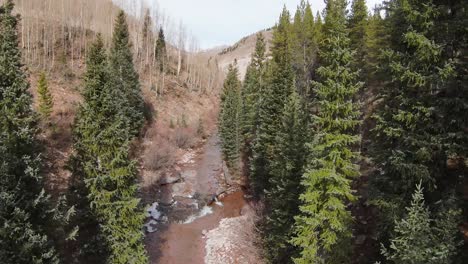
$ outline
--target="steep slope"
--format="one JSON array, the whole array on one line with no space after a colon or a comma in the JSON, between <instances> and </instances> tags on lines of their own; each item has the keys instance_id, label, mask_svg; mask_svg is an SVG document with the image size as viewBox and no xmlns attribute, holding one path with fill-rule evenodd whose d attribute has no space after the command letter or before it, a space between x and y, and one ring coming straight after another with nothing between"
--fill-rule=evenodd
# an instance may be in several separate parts
<instances>
[{"instance_id":1,"label":"steep slope","mask_svg":"<svg viewBox=\"0 0 468 264\"><path fill-rule=\"evenodd\" d=\"M66 165L73 150L71 130L77 109L81 102L82 78L85 67L85 59L89 44L99 32L106 41L110 41L115 15L121 10L110 0L98 0L94 1L82 0L22 0L15 8L22 18L19 28L20 43L23 53L23 60L29 72L32 93L37 107L37 81L40 74L45 71L54 103L51 119L51 125L41 124L42 130L40 137L45 146L44 152L45 170L50 190L57 194L66 192L70 175ZM216 123L219 85L223 77L214 63L210 63L205 55L180 51L168 43L167 70L163 73L157 70L152 48L157 37L155 28L150 31L147 41L142 41L143 22L135 17L127 16L133 46L134 62L139 74L146 105L153 117L147 124L140 141L134 143L134 157L141 162L142 187L147 187L158 180L160 169L172 165L177 156L183 155L184 149L193 146L203 136L211 131ZM177 66L181 61L180 74L177 76Z\"/></svg>"},{"instance_id":2,"label":"steep slope","mask_svg":"<svg viewBox=\"0 0 468 264\"><path fill-rule=\"evenodd\" d=\"M256 37L257 33L256 33L243 38L233 45L228 47L222 47L203 52L205 54L212 57L216 58L218 62L219 67L226 73L228 66L236 60L238 65L240 78L242 79L245 75L248 64L250 63L251 55L255 48ZM269 52L271 39L272 39L272 29L257 32L263 34L267 43L267 53Z\"/></svg>"}]
</instances>

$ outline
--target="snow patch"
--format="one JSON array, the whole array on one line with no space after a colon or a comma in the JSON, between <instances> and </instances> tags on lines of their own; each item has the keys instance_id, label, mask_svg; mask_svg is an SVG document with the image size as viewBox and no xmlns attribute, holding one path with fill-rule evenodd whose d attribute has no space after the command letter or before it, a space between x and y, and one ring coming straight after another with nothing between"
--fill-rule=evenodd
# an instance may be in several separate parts
<instances>
[{"instance_id":1,"label":"snow patch","mask_svg":"<svg viewBox=\"0 0 468 264\"><path fill-rule=\"evenodd\" d=\"M190 216L182 223L185 224L189 224L193 222L198 219L213 213L213 209L212 208L208 206L204 206L201 211L196 214Z\"/></svg>"},{"instance_id":2,"label":"snow patch","mask_svg":"<svg viewBox=\"0 0 468 264\"><path fill-rule=\"evenodd\" d=\"M159 204L156 202L155 201L147 210L147 217L150 217L154 219L155 220L161 220L162 214L157 208L158 208Z\"/></svg>"},{"instance_id":3,"label":"snow patch","mask_svg":"<svg viewBox=\"0 0 468 264\"><path fill-rule=\"evenodd\" d=\"M215 202L214 203L218 206L223 207L224 205L221 201L220 202L216 196L215 198Z\"/></svg>"},{"instance_id":4,"label":"snow patch","mask_svg":"<svg viewBox=\"0 0 468 264\"><path fill-rule=\"evenodd\" d=\"M154 220L151 220L146 224L143 226L145 227L147 232L149 233L153 233L153 232L157 231L156 224L157 226L158 222Z\"/></svg>"}]
</instances>

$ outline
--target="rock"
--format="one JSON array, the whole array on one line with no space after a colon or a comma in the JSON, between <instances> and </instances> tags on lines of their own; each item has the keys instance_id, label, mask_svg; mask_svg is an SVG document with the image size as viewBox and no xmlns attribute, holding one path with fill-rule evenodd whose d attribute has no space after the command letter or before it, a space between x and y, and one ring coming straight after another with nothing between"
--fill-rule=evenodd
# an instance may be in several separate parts
<instances>
[{"instance_id":1,"label":"rock","mask_svg":"<svg viewBox=\"0 0 468 264\"><path fill-rule=\"evenodd\" d=\"M169 175L167 174L160 179L159 183L161 186L178 183L182 180L180 173L176 173L176 175L172 174Z\"/></svg>"},{"instance_id":2,"label":"rock","mask_svg":"<svg viewBox=\"0 0 468 264\"><path fill-rule=\"evenodd\" d=\"M146 224L145 223L144 227L148 233L152 233L156 231L157 231L156 224L157 226L157 222L155 220L151 220Z\"/></svg>"},{"instance_id":3,"label":"rock","mask_svg":"<svg viewBox=\"0 0 468 264\"><path fill-rule=\"evenodd\" d=\"M147 217L150 217L154 219L155 220L160 220L162 216L162 213L157 209L159 205L156 201L155 203L152 204L150 208L148 208L147 213Z\"/></svg>"},{"instance_id":4,"label":"rock","mask_svg":"<svg viewBox=\"0 0 468 264\"><path fill-rule=\"evenodd\" d=\"M210 206L217 201L217 196L216 194L212 194L214 195L210 195L212 196L208 198L206 204Z\"/></svg>"}]
</instances>

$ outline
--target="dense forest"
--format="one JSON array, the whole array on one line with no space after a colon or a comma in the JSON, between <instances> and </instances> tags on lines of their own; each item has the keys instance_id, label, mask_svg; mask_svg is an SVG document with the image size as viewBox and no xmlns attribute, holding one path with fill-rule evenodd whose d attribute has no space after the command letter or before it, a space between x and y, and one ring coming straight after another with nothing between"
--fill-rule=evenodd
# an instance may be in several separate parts
<instances>
[{"instance_id":1,"label":"dense forest","mask_svg":"<svg viewBox=\"0 0 468 264\"><path fill-rule=\"evenodd\" d=\"M331 263L460 264L468 262L468 4L463 0L389 0L369 11L365 0L325 0L326 8L315 15L309 2L302 0L294 15L284 8L269 40L265 35L270 29L257 34L255 48L242 81L236 59L228 68L225 77L217 59L241 47L249 37L215 55L201 52L182 24L169 26L154 24L168 20L147 10L141 10L140 17L130 15L109 2L22 1L3 0L0 7L0 264L99 263L125 264L172 263L170 257L159 262L162 251L180 247L176 254L208 250L208 242L226 248L221 238L242 232L251 220L252 233L243 233L251 257L250 263L256 263L257 248L266 263ZM200 223L200 230L172 234L171 241L152 239L169 230L185 227L211 213L208 230ZM58 113L57 104L65 104L55 97L60 91L62 98L77 95L69 115ZM222 259L204 263L238 263L234 259L245 247L220 255ZM176 218L169 212L179 210L178 201L190 208L189 214ZM59 176L52 166L68 176L56 187ZM170 199L163 209L163 188ZM210 168L196 169L195 163L200 161ZM51 157L51 150L61 153L60 158ZM229 229L221 234L212 231L218 228ZM102 16L106 9L116 15ZM199 151L209 153L200 159ZM223 77L224 85L218 94Z\"/></svg>"},{"instance_id":2,"label":"dense forest","mask_svg":"<svg viewBox=\"0 0 468 264\"><path fill-rule=\"evenodd\" d=\"M463 263L468 261L462 233L466 232L467 212L468 94L467 79L468 7L466 1L412 0L391 0L369 12L365 0L353 0L349 9L347 0L327 0L325 12L314 16L310 4L303 0L293 17L285 7L274 30L270 53L266 52L265 38L260 34L244 80L240 81L236 63L231 65L222 90L219 123L224 156L233 173L247 174L250 192L262 206L258 211L261 217L257 224L265 258L271 263Z\"/></svg>"}]
</instances>

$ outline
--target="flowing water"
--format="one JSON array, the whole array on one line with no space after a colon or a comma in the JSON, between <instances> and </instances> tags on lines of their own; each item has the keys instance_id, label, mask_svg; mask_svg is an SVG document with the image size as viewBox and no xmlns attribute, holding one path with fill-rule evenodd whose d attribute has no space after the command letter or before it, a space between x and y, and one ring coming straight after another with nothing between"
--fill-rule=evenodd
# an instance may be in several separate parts
<instances>
[{"instance_id":1,"label":"flowing water","mask_svg":"<svg viewBox=\"0 0 468 264\"><path fill-rule=\"evenodd\" d=\"M182 177L181 181L176 183L162 186L158 198L159 210L168 218L155 225L156 232L146 234L146 241L147 249L150 255L151 263L172 264L193 264L204 263L205 249L206 240L205 235L208 231L217 227L222 219L240 216L243 208L246 204L243 191L239 189L233 191L226 183L226 177L224 173L218 136L215 134L209 138L205 146L196 153L188 155L194 159L177 167L174 173L179 173ZM222 193L226 195L220 195L219 201L216 195Z\"/></svg>"}]
</instances>

